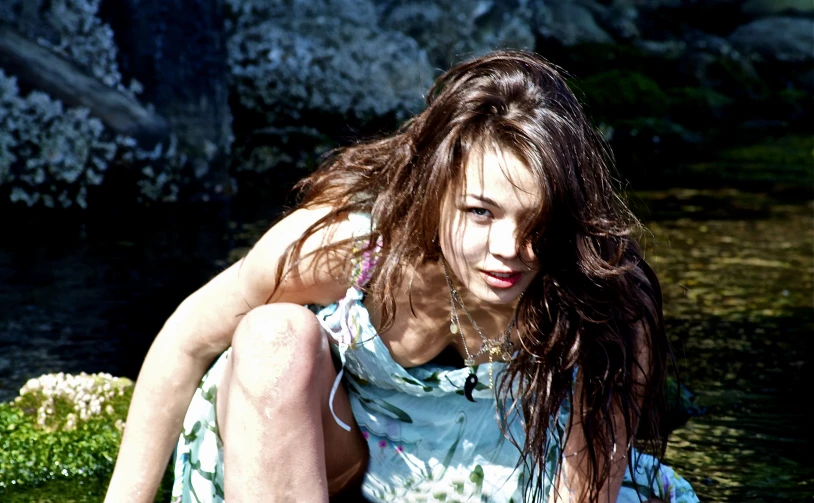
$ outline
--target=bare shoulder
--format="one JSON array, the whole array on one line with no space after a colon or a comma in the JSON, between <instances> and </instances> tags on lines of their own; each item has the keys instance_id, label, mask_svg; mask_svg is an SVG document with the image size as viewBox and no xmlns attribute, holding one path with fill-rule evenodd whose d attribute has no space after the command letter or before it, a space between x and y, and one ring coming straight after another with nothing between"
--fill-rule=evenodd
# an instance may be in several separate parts
<instances>
[{"instance_id":1,"label":"bare shoulder","mask_svg":"<svg viewBox=\"0 0 814 503\"><path fill-rule=\"evenodd\" d=\"M351 242L359 226L345 216L341 216L306 237L309 228L330 214L331 207L299 208L279 221L262 236L239 265L238 274L243 285L265 299L255 298L255 302L287 302L299 304L328 304L342 297L348 286L349 260L352 249ZM296 244L304 238L297 254L291 254ZM278 277L278 269L282 264L282 276Z\"/></svg>"},{"instance_id":2,"label":"bare shoulder","mask_svg":"<svg viewBox=\"0 0 814 503\"><path fill-rule=\"evenodd\" d=\"M270 302L282 302L300 304L330 304L343 296L348 286L348 256L352 251L352 246L336 246L331 253L317 253L323 247L351 240L358 225L345 218L339 218L312 234L303 242L301 258L292 265L288 259L288 250L303 237L311 225L330 214L331 208L300 209L285 217L265 233L247 255L220 273L184 300L168 320L162 333L177 339L187 353L206 358L213 358L229 345L235 329L242 316L254 308ZM286 273L279 277L277 271L281 264Z\"/></svg>"}]
</instances>

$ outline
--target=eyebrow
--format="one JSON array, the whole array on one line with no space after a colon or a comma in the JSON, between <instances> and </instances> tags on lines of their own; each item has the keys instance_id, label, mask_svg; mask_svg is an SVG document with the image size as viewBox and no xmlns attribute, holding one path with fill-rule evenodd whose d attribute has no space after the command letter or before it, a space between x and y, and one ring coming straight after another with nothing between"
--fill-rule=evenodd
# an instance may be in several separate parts
<instances>
[{"instance_id":1,"label":"eyebrow","mask_svg":"<svg viewBox=\"0 0 814 503\"><path fill-rule=\"evenodd\" d=\"M500 207L500 205L496 202L490 198L480 195L470 193L465 195L467 196L465 197L470 197L478 200L489 205L496 207Z\"/></svg>"}]
</instances>

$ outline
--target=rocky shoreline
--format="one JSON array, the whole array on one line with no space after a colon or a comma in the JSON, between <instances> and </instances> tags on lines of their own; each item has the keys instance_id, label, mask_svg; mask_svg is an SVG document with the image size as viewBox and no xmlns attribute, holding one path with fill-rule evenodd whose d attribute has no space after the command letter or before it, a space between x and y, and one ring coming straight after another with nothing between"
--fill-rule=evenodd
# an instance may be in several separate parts
<instances>
[{"instance_id":1,"label":"rocky shoreline","mask_svg":"<svg viewBox=\"0 0 814 503\"><path fill-rule=\"evenodd\" d=\"M8 63L14 44L0 45L0 200L29 206L68 207L133 202L139 206L156 201L193 201L230 198L239 190L263 197L283 179L289 180L314 167L326 150L363 136L394 129L399 122L422 107L422 95L438 72L459 60L498 48L534 49L568 71L589 112L614 148L622 176L651 180L663 175L663 166L687 160L724 145L760 143L766 137L811 133L814 86L814 6L807 0L730 0L696 1L660 0L480 1L311 0L305 1L221 0L202 12L177 1L171 8L133 0L113 4L97 0L33 1L13 0L0 6L0 19L7 33L35 42L134 105L155 111L159 119L128 130L109 117L99 103L76 107L41 89L49 75L23 75ZM174 36L175 18L185 12L200 23L187 23Z\"/></svg>"}]
</instances>

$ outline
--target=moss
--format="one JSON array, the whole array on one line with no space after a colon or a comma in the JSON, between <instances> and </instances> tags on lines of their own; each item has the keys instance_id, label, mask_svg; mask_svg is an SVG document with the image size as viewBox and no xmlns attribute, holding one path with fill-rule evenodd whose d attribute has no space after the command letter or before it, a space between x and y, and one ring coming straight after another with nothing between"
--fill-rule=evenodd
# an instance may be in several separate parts
<instances>
[{"instance_id":1,"label":"moss","mask_svg":"<svg viewBox=\"0 0 814 503\"><path fill-rule=\"evenodd\" d=\"M764 141L753 145L729 147L720 151L712 162L694 163L683 166L679 169L687 176L709 182L722 182L747 187L753 185L764 190L771 188L775 190L785 187L794 187L799 191L804 191L810 194L814 183L814 137L807 135L790 135Z\"/></svg>"},{"instance_id":2,"label":"moss","mask_svg":"<svg viewBox=\"0 0 814 503\"><path fill-rule=\"evenodd\" d=\"M805 90L789 87L775 92L764 99L759 105L763 110L762 116L787 123L794 129L810 129L811 119L811 114L814 110L814 99L811 94Z\"/></svg>"},{"instance_id":3,"label":"moss","mask_svg":"<svg viewBox=\"0 0 814 503\"><path fill-rule=\"evenodd\" d=\"M58 374L44 376L27 384L14 402L0 404L0 479L0 500L5 502L30 501L46 502L50 501L73 502L98 501L102 499L119 449L124 421L132 394L132 381L103 374L73 376ZM65 385L72 382L81 382L82 386ZM163 486L169 487L166 479Z\"/></svg>"},{"instance_id":4,"label":"moss","mask_svg":"<svg viewBox=\"0 0 814 503\"><path fill-rule=\"evenodd\" d=\"M0 408L0 431L4 432L0 448L5 453L0 463L0 494L15 487L34 486L59 478L78 479L96 483L110 475L122 434L108 418L90 420L70 431L47 432L38 427L33 416L11 405L3 404Z\"/></svg>"},{"instance_id":5,"label":"moss","mask_svg":"<svg viewBox=\"0 0 814 503\"><path fill-rule=\"evenodd\" d=\"M810 169L814 164L814 136L808 135L790 135L769 140L763 143L726 149L719 153L719 159L724 161L737 162L749 164L760 164L775 167L802 167Z\"/></svg>"},{"instance_id":6,"label":"moss","mask_svg":"<svg viewBox=\"0 0 814 503\"><path fill-rule=\"evenodd\" d=\"M626 144L621 148L614 147L620 168L625 176L641 174L630 166L645 166L639 170L652 175L647 180L650 188L678 186L700 188L730 187L750 191L770 192L794 200L809 200L814 190L814 136L792 135L768 139L762 138L749 146L750 137L756 137L760 131L745 131L735 145L711 148L709 138L703 138L703 144L689 145L669 152L672 163L664 162L656 163L656 153Z\"/></svg>"},{"instance_id":7,"label":"moss","mask_svg":"<svg viewBox=\"0 0 814 503\"><path fill-rule=\"evenodd\" d=\"M572 88L582 93L590 115L605 122L614 123L620 120L644 116L649 117L662 117L667 113L669 101L668 97L656 82L646 75L635 72L627 72L623 70L610 70L579 81L572 81Z\"/></svg>"},{"instance_id":8,"label":"moss","mask_svg":"<svg viewBox=\"0 0 814 503\"><path fill-rule=\"evenodd\" d=\"M728 89L736 99L745 98L751 99L767 95L770 91L770 87L750 66L730 57L722 56L712 60L704 69L704 82L698 82L702 84L713 85L718 89Z\"/></svg>"},{"instance_id":9,"label":"moss","mask_svg":"<svg viewBox=\"0 0 814 503\"><path fill-rule=\"evenodd\" d=\"M662 82L670 82L674 85L686 85L690 83L682 75L680 66L676 64L678 55L670 56L653 54L632 45L616 44L586 43L568 47L555 47L551 46L537 47L539 52L573 75L583 78L615 70L627 73L637 73L651 75L657 75Z\"/></svg>"},{"instance_id":10,"label":"moss","mask_svg":"<svg viewBox=\"0 0 814 503\"><path fill-rule=\"evenodd\" d=\"M667 92L670 100L669 104L671 117L678 122L687 125L701 125L708 127L711 120L720 120L733 102L731 98L709 88L699 87L681 87L672 89Z\"/></svg>"}]
</instances>

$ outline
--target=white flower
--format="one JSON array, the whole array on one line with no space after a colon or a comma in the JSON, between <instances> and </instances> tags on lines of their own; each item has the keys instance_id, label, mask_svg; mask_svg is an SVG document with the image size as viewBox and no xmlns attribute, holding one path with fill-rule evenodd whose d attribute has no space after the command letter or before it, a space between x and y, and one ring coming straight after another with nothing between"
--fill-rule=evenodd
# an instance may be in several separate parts
<instances>
[{"instance_id":1,"label":"white flower","mask_svg":"<svg viewBox=\"0 0 814 503\"><path fill-rule=\"evenodd\" d=\"M73 406L74 411L68 414L64 428L69 430L77 427L77 417L81 420L87 420L93 417L101 415L103 411L109 415L115 415L115 408L106 402L117 394L121 396L132 383L129 379L115 378L108 373L90 374L82 373L75 375L61 373L44 375L38 378L29 380L20 390L20 396L14 401L19 404L26 395L33 398L40 403L37 411L37 424L44 428L57 428L59 425L54 424L55 400L61 400Z\"/></svg>"}]
</instances>

